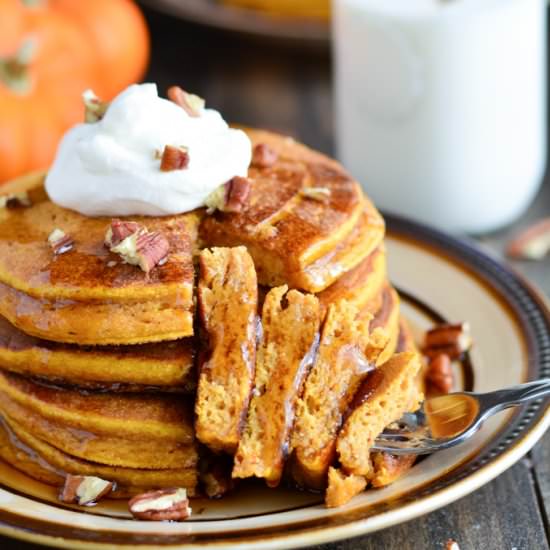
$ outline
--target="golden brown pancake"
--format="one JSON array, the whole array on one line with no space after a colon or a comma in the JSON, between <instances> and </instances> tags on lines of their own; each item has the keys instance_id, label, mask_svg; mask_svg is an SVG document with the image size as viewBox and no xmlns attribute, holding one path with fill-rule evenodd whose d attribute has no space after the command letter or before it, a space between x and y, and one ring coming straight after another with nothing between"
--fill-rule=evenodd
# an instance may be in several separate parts
<instances>
[{"instance_id":1,"label":"golden brown pancake","mask_svg":"<svg viewBox=\"0 0 550 550\"><path fill-rule=\"evenodd\" d=\"M247 411L254 378L258 324L258 286L253 261L244 247L216 248L202 251L200 257L200 275L198 287L198 296L201 325L205 343L204 360L201 364L195 406L195 428L198 439L214 451L225 451L233 454L237 447Z\"/></svg>"},{"instance_id":2,"label":"golden brown pancake","mask_svg":"<svg viewBox=\"0 0 550 550\"><path fill-rule=\"evenodd\" d=\"M287 286L273 288L266 296L262 311L263 336L257 354L255 383L245 427L237 451L232 475L236 478L256 477L265 479L269 486L276 486L280 481L288 451L290 433L294 420L295 408L303 383L312 364L319 336L320 308L317 298L312 295L305 295L295 290L287 291Z\"/></svg>"},{"instance_id":3,"label":"golden brown pancake","mask_svg":"<svg viewBox=\"0 0 550 550\"><path fill-rule=\"evenodd\" d=\"M196 466L198 458L196 448L192 443L186 445L164 439L158 439L151 437L142 440L134 439L126 439L122 436L112 437L101 435L48 420L35 412L22 406L5 394L1 394L0 411L8 421L12 421L31 434L70 455L102 464L132 468L159 469L188 468Z\"/></svg>"},{"instance_id":4,"label":"golden brown pancake","mask_svg":"<svg viewBox=\"0 0 550 550\"><path fill-rule=\"evenodd\" d=\"M99 389L143 391L144 387L153 387L159 389L189 391L194 387L193 364L193 343L191 339L184 339L171 342L144 344L133 346L105 346L83 347L70 344L54 343L27 335L0 316L0 368L30 376L46 379L56 383Z\"/></svg>"},{"instance_id":5,"label":"golden brown pancake","mask_svg":"<svg viewBox=\"0 0 550 550\"><path fill-rule=\"evenodd\" d=\"M421 366L418 354L413 352L404 352L393 356L390 360L370 373L362 383L353 400L350 413L339 434L336 447L340 463L346 472L368 477L372 470L369 454L370 449L376 437L386 426L400 418L405 412L415 410L418 406L421 396L415 383L416 376Z\"/></svg>"},{"instance_id":6,"label":"golden brown pancake","mask_svg":"<svg viewBox=\"0 0 550 550\"><path fill-rule=\"evenodd\" d=\"M324 312L330 304L334 304L341 300L345 300L359 309L366 308L374 314L381 304L381 300L376 301L381 295L386 282L386 262L385 247L381 245L354 268L340 277L329 287L317 295Z\"/></svg>"},{"instance_id":7,"label":"golden brown pancake","mask_svg":"<svg viewBox=\"0 0 550 550\"><path fill-rule=\"evenodd\" d=\"M116 467L99 464L73 457L57 449L46 442L37 438L12 421L8 421L0 417L0 457L13 466L34 478L51 485L62 486L66 474L94 476L117 483L117 489L113 496L117 498L125 498L131 495L154 489L177 486L187 489L190 496L194 496L198 477L197 468L152 470Z\"/></svg>"},{"instance_id":8,"label":"golden brown pancake","mask_svg":"<svg viewBox=\"0 0 550 550\"><path fill-rule=\"evenodd\" d=\"M183 444L190 444L195 440L192 419L192 399L188 399L184 396L141 394L83 393L76 391L45 386L31 381L19 375L0 370L0 395L4 394L23 407L50 421L66 426L94 433L99 436L116 437L141 440L149 438L162 439Z\"/></svg>"},{"instance_id":9,"label":"golden brown pancake","mask_svg":"<svg viewBox=\"0 0 550 550\"><path fill-rule=\"evenodd\" d=\"M200 231L201 239L207 246L230 246L245 245L254 260L260 283L272 287L283 284L313 292L324 290L339 277L357 265L381 243L384 235L384 222L370 201L365 198L358 183L351 178L337 162L296 142L290 138L259 130L246 130L253 144L266 144L278 153L278 160L273 166L265 168L251 167L249 173L252 182L250 198L243 211L237 214L221 213L204 217ZM304 195L305 188L326 188L330 194L325 200L316 200Z\"/></svg>"},{"instance_id":10,"label":"golden brown pancake","mask_svg":"<svg viewBox=\"0 0 550 550\"><path fill-rule=\"evenodd\" d=\"M380 307L373 317L368 305L360 313L360 317L367 316L372 317L369 327L370 335L368 345L365 353L368 359L373 362L378 366L384 363L394 354L396 347L399 334L399 307L400 301L397 292L387 283L382 290L382 298Z\"/></svg>"},{"instance_id":11,"label":"golden brown pancake","mask_svg":"<svg viewBox=\"0 0 550 550\"><path fill-rule=\"evenodd\" d=\"M29 334L49 340L81 344L129 344L176 339L193 334L193 283L194 275L192 258L201 215L197 212L176 216L157 218L131 217L133 221L144 224L148 229L162 232L170 242L170 251L166 264L156 267L148 274L135 266L125 264L104 246L105 234L110 224L109 218L90 218L60 207L44 198L30 207L0 208L0 313L13 324ZM48 242L48 236L57 227L72 237L75 242L73 250L55 256ZM2 186L0 194L9 194L23 186L20 180ZM25 182L27 187L36 189L42 185L42 178Z\"/></svg>"},{"instance_id":12,"label":"golden brown pancake","mask_svg":"<svg viewBox=\"0 0 550 550\"><path fill-rule=\"evenodd\" d=\"M297 402L296 417L291 437L291 447L293 451L291 471L295 480L302 485L321 490L325 486L328 469L333 460L337 435L344 415L359 385L364 378L376 365L368 362L364 354L369 338L369 319L357 319L358 309L344 300L330 306L322 330L319 348L315 362L305 382L303 394Z\"/></svg>"}]
</instances>

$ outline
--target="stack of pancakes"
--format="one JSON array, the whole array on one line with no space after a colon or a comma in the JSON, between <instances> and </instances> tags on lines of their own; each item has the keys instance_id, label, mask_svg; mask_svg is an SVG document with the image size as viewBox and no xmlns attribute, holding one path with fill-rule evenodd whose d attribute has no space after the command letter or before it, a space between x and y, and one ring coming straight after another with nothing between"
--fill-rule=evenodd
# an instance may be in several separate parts
<instances>
[{"instance_id":1,"label":"stack of pancakes","mask_svg":"<svg viewBox=\"0 0 550 550\"><path fill-rule=\"evenodd\" d=\"M86 217L53 204L44 193L42 177L30 176L1 187L0 192L10 199L0 211L0 457L43 482L61 486L66 473L97 476L117 483L116 496L124 497L150 489L177 486L186 488L191 496L197 494L201 456L215 463L217 456L234 456L233 478L260 477L274 487L285 476L306 487L318 489L328 486L327 503L339 504L368 484L383 486L409 467L411 462L368 452L377 433L419 403L418 373L420 365L412 340L399 316L399 297L387 280L383 220L356 183L338 163L287 138L260 131L248 131L253 144L274 150L277 161L250 166L251 193L242 213L196 211L166 218L130 218L151 230L160 231L171 243L167 261L147 273L127 264L103 245L111 219ZM56 229L61 229L75 241L70 251L54 255L47 238Z\"/></svg>"}]
</instances>

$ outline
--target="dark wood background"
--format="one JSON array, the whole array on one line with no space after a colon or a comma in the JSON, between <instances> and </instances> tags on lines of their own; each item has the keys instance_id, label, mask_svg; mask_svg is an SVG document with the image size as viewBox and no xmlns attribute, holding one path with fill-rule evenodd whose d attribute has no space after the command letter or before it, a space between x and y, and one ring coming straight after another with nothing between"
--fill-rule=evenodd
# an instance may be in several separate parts
<instances>
[{"instance_id":1,"label":"dark wood background","mask_svg":"<svg viewBox=\"0 0 550 550\"><path fill-rule=\"evenodd\" d=\"M157 82L161 91L176 83L206 98L208 105L221 111L227 120L253 126L271 129L292 135L311 146L329 154L333 153L331 66L329 49L310 49L296 45L255 39L184 23L146 10L152 34L153 48L148 80ZM550 432L530 454L494 481L472 494L444 508L418 519L368 536L316 547L316 550L387 549L411 550L442 549L449 538L455 539L463 550L536 550L549 548L550 478ZM514 225L502 231L476 238L482 245L499 255L508 237L520 228L541 217L550 215L550 182L547 177L539 195L527 213ZM516 263L515 267L550 296L550 258L540 263ZM0 537L0 549L24 550L37 547Z\"/></svg>"}]
</instances>

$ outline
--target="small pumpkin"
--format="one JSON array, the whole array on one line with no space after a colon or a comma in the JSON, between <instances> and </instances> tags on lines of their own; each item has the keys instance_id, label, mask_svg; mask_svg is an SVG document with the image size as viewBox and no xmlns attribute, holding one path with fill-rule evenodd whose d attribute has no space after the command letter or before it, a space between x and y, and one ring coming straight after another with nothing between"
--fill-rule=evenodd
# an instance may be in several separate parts
<instances>
[{"instance_id":1,"label":"small pumpkin","mask_svg":"<svg viewBox=\"0 0 550 550\"><path fill-rule=\"evenodd\" d=\"M25 172L47 168L53 159L60 138L69 127L83 120L82 92L91 87L103 98L110 99L127 86L141 78L147 65L149 50L149 39L145 22L137 6L130 0L0 0L0 183ZM10 22L10 32L5 32L6 21Z\"/></svg>"}]
</instances>

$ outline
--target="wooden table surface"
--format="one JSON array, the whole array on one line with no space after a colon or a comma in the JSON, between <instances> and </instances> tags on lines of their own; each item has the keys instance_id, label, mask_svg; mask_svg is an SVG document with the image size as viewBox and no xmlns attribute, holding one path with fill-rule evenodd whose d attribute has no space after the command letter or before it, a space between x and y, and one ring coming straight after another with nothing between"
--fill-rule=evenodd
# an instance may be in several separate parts
<instances>
[{"instance_id":1,"label":"wooden table surface","mask_svg":"<svg viewBox=\"0 0 550 550\"><path fill-rule=\"evenodd\" d=\"M311 146L329 154L333 153L331 71L329 51L310 51L277 43L269 43L173 20L146 10L154 43L148 80L157 82L161 91L176 83L206 98L209 105L221 111L226 119L248 125L277 130L291 135ZM535 550L550 548L550 431L529 455L492 482L470 495L446 507L415 520L374 534L333 544L313 547L318 550L383 549L415 550L441 549L448 538L456 539L462 550ZM510 228L477 239L485 247L500 254L503 244L511 234L535 219L550 215L550 179L548 175L538 196L528 212ZM515 263L515 267L550 297L550 258L538 263ZM24 550L38 547L0 537L0 549Z\"/></svg>"}]
</instances>

